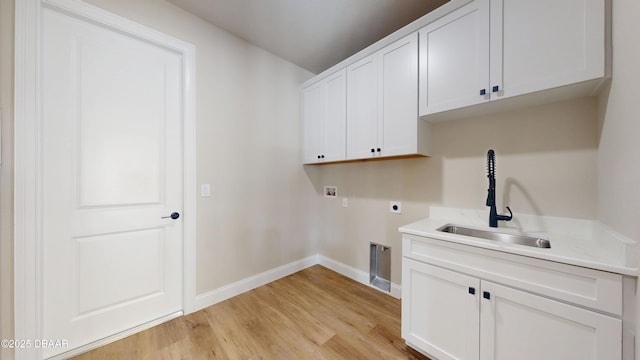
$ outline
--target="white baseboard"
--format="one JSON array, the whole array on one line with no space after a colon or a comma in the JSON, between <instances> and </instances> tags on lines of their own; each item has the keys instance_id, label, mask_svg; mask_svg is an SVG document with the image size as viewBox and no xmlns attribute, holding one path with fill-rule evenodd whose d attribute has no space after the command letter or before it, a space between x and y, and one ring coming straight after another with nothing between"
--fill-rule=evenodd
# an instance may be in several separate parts
<instances>
[{"instance_id":1,"label":"white baseboard","mask_svg":"<svg viewBox=\"0 0 640 360\"><path fill-rule=\"evenodd\" d=\"M197 311L225 300L256 288L314 265L319 264L365 285L370 286L369 281L369 274L363 271L321 255L317 254L311 256L247 278L241 280L222 287L196 296L193 312ZM401 298L401 286L391 282L391 292L389 293L372 286L371 287L396 298Z\"/></svg>"},{"instance_id":2,"label":"white baseboard","mask_svg":"<svg viewBox=\"0 0 640 360\"><path fill-rule=\"evenodd\" d=\"M303 259L299 260L279 267L241 280L222 287L196 296L193 312L197 311L225 300L256 288L314 265L318 264L318 255L314 255Z\"/></svg>"},{"instance_id":3,"label":"white baseboard","mask_svg":"<svg viewBox=\"0 0 640 360\"><path fill-rule=\"evenodd\" d=\"M369 284L369 274L366 272L340 262L334 260L319 254L317 254L319 264L356 281L399 299L401 296L401 286L391 282L391 292L388 293Z\"/></svg>"}]
</instances>

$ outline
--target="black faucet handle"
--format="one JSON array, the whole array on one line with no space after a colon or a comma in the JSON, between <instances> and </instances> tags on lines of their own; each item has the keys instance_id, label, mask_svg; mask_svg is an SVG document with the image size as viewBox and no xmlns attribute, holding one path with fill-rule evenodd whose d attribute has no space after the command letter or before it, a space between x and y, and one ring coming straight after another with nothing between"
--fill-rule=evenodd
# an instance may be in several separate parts
<instances>
[{"instance_id":1,"label":"black faucet handle","mask_svg":"<svg viewBox=\"0 0 640 360\"><path fill-rule=\"evenodd\" d=\"M509 215L497 215L497 220L505 221L509 221L512 220L513 216L513 214L511 210L507 205L506 208L509 212Z\"/></svg>"}]
</instances>

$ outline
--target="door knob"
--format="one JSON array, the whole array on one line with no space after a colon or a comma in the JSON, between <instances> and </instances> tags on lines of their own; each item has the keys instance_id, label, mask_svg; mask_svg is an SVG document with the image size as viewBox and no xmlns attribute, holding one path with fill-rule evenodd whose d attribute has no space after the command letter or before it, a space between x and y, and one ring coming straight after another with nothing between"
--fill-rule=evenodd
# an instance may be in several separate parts
<instances>
[{"instance_id":1,"label":"door knob","mask_svg":"<svg viewBox=\"0 0 640 360\"><path fill-rule=\"evenodd\" d=\"M172 215L166 216L161 217L161 219L166 219L170 218L174 220L178 219L180 216L181 215L177 212L173 212L173 213L170 214Z\"/></svg>"}]
</instances>

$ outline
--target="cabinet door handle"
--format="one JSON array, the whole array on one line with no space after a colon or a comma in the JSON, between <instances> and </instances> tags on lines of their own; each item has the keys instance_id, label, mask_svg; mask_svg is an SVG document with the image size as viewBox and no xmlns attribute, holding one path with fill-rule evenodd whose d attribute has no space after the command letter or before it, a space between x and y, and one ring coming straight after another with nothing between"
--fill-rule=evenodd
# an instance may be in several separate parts
<instances>
[{"instance_id":1,"label":"cabinet door handle","mask_svg":"<svg viewBox=\"0 0 640 360\"><path fill-rule=\"evenodd\" d=\"M170 218L174 220L178 219L180 216L181 215L177 212L173 212L168 216L164 216L160 218L162 219L166 219Z\"/></svg>"},{"instance_id":2,"label":"cabinet door handle","mask_svg":"<svg viewBox=\"0 0 640 360\"><path fill-rule=\"evenodd\" d=\"M321 157L322 156L318 155L317 158L320 159Z\"/></svg>"},{"instance_id":3,"label":"cabinet door handle","mask_svg":"<svg viewBox=\"0 0 640 360\"><path fill-rule=\"evenodd\" d=\"M482 96L486 95L486 89L481 89L480 91L480 95Z\"/></svg>"},{"instance_id":4,"label":"cabinet door handle","mask_svg":"<svg viewBox=\"0 0 640 360\"><path fill-rule=\"evenodd\" d=\"M497 85L495 86L493 86L492 91L493 93L494 91L494 93L499 91L499 86Z\"/></svg>"},{"instance_id":5,"label":"cabinet door handle","mask_svg":"<svg viewBox=\"0 0 640 360\"><path fill-rule=\"evenodd\" d=\"M489 292L485 291L483 293L483 297L486 299L490 300L491 296Z\"/></svg>"},{"instance_id":6,"label":"cabinet door handle","mask_svg":"<svg viewBox=\"0 0 640 360\"><path fill-rule=\"evenodd\" d=\"M475 288L473 287L469 287L468 289L468 293L474 295L475 295Z\"/></svg>"},{"instance_id":7,"label":"cabinet door handle","mask_svg":"<svg viewBox=\"0 0 640 360\"><path fill-rule=\"evenodd\" d=\"M323 155L319 156L323 159L326 157Z\"/></svg>"},{"instance_id":8,"label":"cabinet door handle","mask_svg":"<svg viewBox=\"0 0 640 360\"><path fill-rule=\"evenodd\" d=\"M374 153L375 151L375 149L373 148L371 148L371 153Z\"/></svg>"},{"instance_id":9,"label":"cabinet door handle","mask_svg":"<svg viewBox=\"0 0 640 360\"><path fill-rule=\"evenodd\" d=\"M377 148L377 152L381 152L381 148Z\"/></svg>"}]
</instances>

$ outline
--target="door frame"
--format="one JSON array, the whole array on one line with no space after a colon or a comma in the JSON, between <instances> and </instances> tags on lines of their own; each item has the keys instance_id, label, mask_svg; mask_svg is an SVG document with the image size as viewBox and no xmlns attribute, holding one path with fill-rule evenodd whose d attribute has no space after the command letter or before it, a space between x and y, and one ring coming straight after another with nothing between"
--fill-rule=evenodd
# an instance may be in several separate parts
<instances>
[{"instance_id":1,"label":"door frame","mask_svg":"<svg viewBox=\"0 0 640 360\"><path fill-rule=\"evenodd\" d=\"M30 340L42 339L43 325L43 298L42 249L43 230L42 225L43 209L42 136L41 66L42 14L45 7L114 29L132 34L139 38L182 55L183 181L183 313L189 313L195 311L196 285L196 171L195 68L195 46L78 0L22 0L15 2L15 9L14 128L14 158L15 162L14 189L14 339ZM16 359L42 359L42 351L33 347L26 349L17 349L15 353Z\"/></svg>"}]
</instances>

